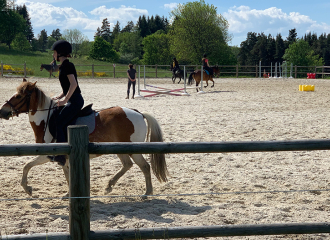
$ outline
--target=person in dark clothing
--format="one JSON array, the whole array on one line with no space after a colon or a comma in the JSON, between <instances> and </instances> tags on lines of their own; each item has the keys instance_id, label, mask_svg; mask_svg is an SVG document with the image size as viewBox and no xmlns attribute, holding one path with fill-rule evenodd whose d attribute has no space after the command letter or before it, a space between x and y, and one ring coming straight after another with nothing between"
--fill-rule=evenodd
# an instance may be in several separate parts
<instances>
[{"instance_id":1,"label":"person in dark clothing","mask_svg":"<svg viewBox=\"0 0 330 240\"><path fill-rule=\"evenodd\" d=\"M60 84L62 88L62 92L58 95L52 98L52 100L56 101L58 107L64 106L60 111L58 116L56 120L56 142L58 143L67 142L67 127L71 121L75 118L84 105L84 100L81 94L81 91L77 79L77 73L74 64L70 62L68 58L71 57L72 47L70 43L64 40L58 40L52 47L54 60L62 62L59 71L59 78ZM61 166L65 165L66 160L64 155L57 155L51 160L58 162Z\"/></svg>"},{"instance_id":2,"label":"person in dark clothing","mask_svg":"<svg viewBox=\"0 0 330 240\"><path fill-rule=\"evenodd\" d=\"M213 69L209 66L209 62L207 58L207 56L208 55L204 54L202 60L203 69L207 71L208 73L208 75L212 76L213 74Z\"/></svg>"},{"instance_id":3,"label":"person in dark clothing","mask_svg":"<svg viewBox=\"0 0 330 240\"><path fill-rule=\"evenodd\" d=\"M177 71L180 71L179 63L178 62L174 56L172 66L172 71L174 75Z\"/></svg>"},{"instance_id":4,"label":"person in dark clothing","mask_svg":"<svg viewBox=\"0 0 330 240\"><path fill-rule=\"evenodd\" d=\"M134 99L135 92L136 78L136 71L133 67L133 64L129 64L129 70L127 70L128 82L127 95L126 99L129 99L130 89L132 85L133 92L132 99Z\"/></svg>"}]
</instances>

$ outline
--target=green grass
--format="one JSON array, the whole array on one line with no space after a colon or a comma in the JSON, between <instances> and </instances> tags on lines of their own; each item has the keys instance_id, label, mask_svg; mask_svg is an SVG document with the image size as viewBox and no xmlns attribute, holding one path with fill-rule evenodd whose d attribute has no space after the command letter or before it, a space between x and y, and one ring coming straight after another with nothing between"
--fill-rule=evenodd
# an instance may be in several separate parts
<instances>
[{"instance_id":1,"label":"green grass","mask_svg":"<svg viewBox=\"0 0 330 240\"><path fill-rule=\"evenodd\" d=\"M25 61L27 68L32 70L33 73L32 76L37 77L49 77L49 74L46 70L40 71L41 64L49 64L53 59L52 55L52 51L44 52L22 52L14 50L10 50L5 46L0 44L0 60L3 64L12 66L14 68L23 68ZM94 72L100 73L100 76L103 77L113 78L114 71L113 68L113 63L94 60L85 58L70 58L70 61L74 63L78 72L85 73L92 71L92 64L94 64ZM128 69L128 64L116 64L115 71L115 78L127 77L126 73ZM163 68L158 68L157 73L157 77L171 77L172 75L171 71L169 71L169 67L165 67ZM151 73L146 73L146 77L156 77L155 68L147 67L145 71ZM141 69L140 77L144 77L143 70L143 66ZM92 76L86 76L90 78ZM104 77L104 73L106 74Z\"/></svg>"}]
</instances>

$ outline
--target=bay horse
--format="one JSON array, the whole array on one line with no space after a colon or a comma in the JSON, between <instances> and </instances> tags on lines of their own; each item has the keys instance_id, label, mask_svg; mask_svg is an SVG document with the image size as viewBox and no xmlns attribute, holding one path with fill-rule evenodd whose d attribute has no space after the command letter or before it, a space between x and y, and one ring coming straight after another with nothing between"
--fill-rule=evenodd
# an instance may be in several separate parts
<instances>
[{"instance_id":1,"label":"bay horse","mask_svg":"<svg viewBox=\"0 0 330 240\"><path fill-rule=\"evenodd\" d=\"M157 121L152 115L123 107L112 107L95 113L95 129L89 136L89 142L142 142L146 141L155 142L163 142L163 138L161 128ZM15 94L0 107L0 118L7 120L13 116L19 116L20 113L27 113L32 128L34 132L36 143L49 143L53 142L53 137L49 128L48 120L50 115L54 112L54 108L51 108L53 100L48 96L37 86L36 82L32 83L23 79L23 82L18 86ZM122 175L123 176L133 165L131 159L136 163L144 174L146 185L146 190L145 195L153 195L153 190L150 169L150 165L145 159L142 154L117 154L123 165L121 169L109 181L105 190L105 194L110 193L113 187ZM157 179L161 182L166 182L168 173L165 158L165 154L151 154L150 159L151 167ZM27 194L32 195L32 187L27 185L27 179L28 173L31 168L51 161L46 155L40 155L24 166L21 184ZM69 166L67 160L65 165L62 166L68 185L69 183ZM90 159L101 155L90 155Z\"/></svg>"},{"instance_id":2,"label":"bay horse","mask_svg":"<svg viewBox=\"0 0 330 240\"><path fill-rule=\"evenodd\" d=\"M53 72L58 72L59 70L59 65L56 64L56 60L53 66L53 64L41 64L40 69L41 72L43 69L47 70L50 74L49 78L51 78L51 76L56 77L53 74Z\"/></svg>"},{"instance_id":3,"label":"bay horse","mask_svg":"<svg viewBox=\"0 0 330 240\"><path fill-rule=\"evenodd\" d=\"M203 72L203 81L206 81L206 86L203 86L206 88L208 85L208 81L212 81L213 83L213 85L210 87L214 87L214 84L213 76L215 76L220 73L219 67L215 66L211 67L213 70L213 75L210 75L205 72L205 69ZM193 81L194 79L196 83L196 90L198 93L198 88L197 88L201 80L201 70L196 70L190 74L189 77L188 81L188 85L191 85Z\"/></svg>"}]
</instances>

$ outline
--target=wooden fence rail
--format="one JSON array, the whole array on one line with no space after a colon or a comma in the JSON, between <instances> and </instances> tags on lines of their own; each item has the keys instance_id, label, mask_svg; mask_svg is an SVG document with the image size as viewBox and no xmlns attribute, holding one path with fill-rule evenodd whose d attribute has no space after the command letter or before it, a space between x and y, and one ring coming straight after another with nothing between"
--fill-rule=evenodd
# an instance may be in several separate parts
<instances>
[{"instance_id":1,"label":"wooden fence rail","mask_svg":"<svg viewBox=\"0 0 330 240\"><path fill-rule=\"evenodd\" d=\"M257 78L263 75L264 71L268 74L272 75L271 77L275 76L275 65L270 66L252 65L218 65L220 72L220 77L255 77ZM78 75L85 76L84 73L88 73L91 78L96 78L98 73L103 73L107 74L107 78L111 77L114 78L122 78L127 76L127 70L115 70L119 68L114 64L101 64L81 65L77 64L76 66ZM291 66L287 66L287 72L286 70L287 77L302 78L306 78L308 73L315 73L317 77L323 78L330 75L330 66ZM145 67L145 71L146 77L153 77L157 78L162 77L170 77L173 75L170 71L170 65L140 65L141 67ZM6 64L1 62L0 67L1 77L12 74L12 70L5 70L3 65L18 65L23 66L23 70L18 71L25 77L27 76L27 68L26 63L22 64ZM201 65L186 65L186 70L188 74L197 69L200 69ZM280 77L280 72L278 68L277 72L277 76ZM105 67L101 69L96 69L96 67ZM136 69L139 66L135 66ZM182 67L185 65L180 65Z\"/></svg>"},{"instance_id":2,"label":"wooden fence rail","mask_svg":"<svg viewBox=\"0 0 330 240\"><path fill-rule=\"evenodd\" d=\"M234 236L267 235L298 234L330 233L330 223L299 223L277 224L239 225L226 226L228 225L192 227L154 228L127 229L104 231L90 231L90 195L89 191L90 183L89 154L142 153L197 153L246 152L291 151L330 150L330 140L313 140L246 142L202 142L198 143L194 142L178 143L88 143L88 126L69 126L68 133L68 144L64 143L54 144L37 144L23 145L19 144L9 145L0 145L0 156L64 154L68 154L70 161L70 174L69 223L70 233L45 233L29 235L19 235L5 236L4 239L38 239L46 239L50 240L55 239L92 240L129 239L158 239L181 238Z\"/></svg>"}]
</instances>

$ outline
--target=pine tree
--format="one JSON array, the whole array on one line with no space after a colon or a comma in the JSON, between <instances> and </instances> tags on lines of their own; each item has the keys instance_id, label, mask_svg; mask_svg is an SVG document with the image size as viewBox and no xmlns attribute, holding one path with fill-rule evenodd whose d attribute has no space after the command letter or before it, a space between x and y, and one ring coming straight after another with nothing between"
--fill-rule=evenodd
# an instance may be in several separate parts
<instances>
[{"instance_id":1,"label":"pine tree","mask_svg":"<svg viewBox=\"0 0 330 240\"><path fill-rule=\"evenodd\" d=\"M285 52L285 47L284 42L280 33L278 35L277 33L275 44L276 51L275 52L275 59L273 59L277 62L278 62L282 63L283 61L283 56Z\"/></svg>"},{"instance_id":2,"label":"pine tree","mask_svg":"<svg viewBox=\"0 0 330 240\"><path fill-rule=\"evenodd\" d=\"M101 28L97 28L97 32L95 33L94 38L96 37L100 37L104 39L105 41L110 42L111 42L111 36L112 34L110 30L110 24L107 18L103 19Z\"/></svg>"},{"instance_id":3,"label":"pine tree","mask_svg":"<svg viewBox=\"0 0 330 240\"><path fill-rule=\"evenodd\" d=\"M30 17L25 4L22 6L17 6L16 9L17 13L18 13L25 19L26 23L26 28L23 32L29 42L31 43L34 36L33 30Z\"/></svg>"},{"instance_id":4,"label":"pine tree","mask_svg":"<svg viewBox=\"0 0 330 240\"><path fill-rule=\"evenodd\" d=\"M51 35L49 35L57 41L61 39L62 35L60 32L60 29L58 28L55 30L53 30Z\"/></svg>"}]
</instances>

